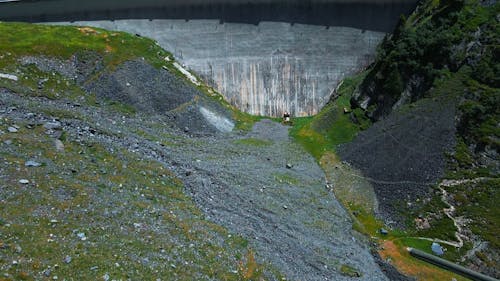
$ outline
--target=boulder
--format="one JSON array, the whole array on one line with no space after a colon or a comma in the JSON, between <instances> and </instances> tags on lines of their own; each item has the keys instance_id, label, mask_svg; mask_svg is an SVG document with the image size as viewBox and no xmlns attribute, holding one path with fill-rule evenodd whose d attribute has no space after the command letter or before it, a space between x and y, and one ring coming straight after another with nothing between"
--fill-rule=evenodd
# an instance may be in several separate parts
<instances>
[{"instance_id":1,"label":"boulder","mask_svg":"<svg viewBox=\"0 0 500 281\"><path fill-rule=\"evenodd\" d=\"M440 244L436 242L433 242L431 246L431 248L432 252L436 255L439 255L440 256L444 254L444 250Z\"/></svg>"}]
</instances>

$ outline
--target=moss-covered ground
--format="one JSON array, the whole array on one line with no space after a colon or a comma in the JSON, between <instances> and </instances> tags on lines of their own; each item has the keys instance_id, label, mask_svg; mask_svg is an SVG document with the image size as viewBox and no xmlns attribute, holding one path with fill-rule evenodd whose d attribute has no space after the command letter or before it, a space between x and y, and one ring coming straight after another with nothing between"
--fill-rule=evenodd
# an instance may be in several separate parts
<instances>
[{"instance_id":1,"label":"moss-covered ground","mask_svg":"<svg viewBox=\"0 0 500 281\"><path fill-rule=\"evenodd\" d=\"M294 125L290 131L290 135L305 147L318 161L324 153L328 151L335 151L337 145L351 141L361 129L366 129L371 124L368 118L363 115L361 109L351 109L350 99L356 87L364 77L364 72L351 78L346 78L339 87L335 96L315 117L309 117L291 118Z\"/></svg>"},{"instance_id":2,"label":"moss-covered ground","mask_svg":"<svg viewBox=\"0 0 500 281\"><path fill-rule=\"evenodd\" d=\"M244 238L206 220L191 198L185 195L183 183L160 162L146 159L121 147L106 146L98 141L76 141L76 136L63 132L58 139L47 133L40 123L33 123L18 116L18 120L8 119L8 112L2 110L0 143L0 280L149 280L195 280L206 279L229 280L259 280L265 271L274 272L256 261L255 254ZM47 101L62 101L76 107L101 108L121 118L135 117L137 113L130 106L114 101L97 101L95 95L86 92L73 80L58 73L49 73L42 71L32 64L22 66L18 61L25 56L69 60L73 55L91 52L101 56L104 70L110 70L123 62L142 58L157 68L164 67L185 79L173 66L173 57L151 40L124 33L84 27L34 25L22 23L0 23L0 73L16 74L20 80L0 79L0 87L21 96L40 99L30 109L36 115L44 118L79 122L89 120L86 115ZM154 134L147 125L134 133L164 146L175 145L178 136ZM226 106L232 110L239 128L248 129L258 118L240 112L221 101ZM198 88L216 100L222 100L221 95L204 85ZM6 104L0 101L3 110L16 110L16 104ZM30 160L40 163L39 167L28 167L24 164ZM105 132L117 138L125 137L121 132ZM8 133L8 127L16 125L19 129L14 133ZM242 144L263 145L250 139ZM56 148L55 141L62 142L64 148Z\"/></svg>"},{"instance_id":3,"label":"moss-covered ground","mask_svg":"<svg viewBox=\"0 0 500 281\"><path fill-rule=\"evenodd\" d=\"M160 163L141 159L127 151L112 152L97 143L79 143L64 141L64 151L58 151L54 144L54 139L46 134L42 125L27 129L26 124L16 123L20 128L17 133L0 135L1 182L0 227L0 268L3 280L38 280L56 276L68 280L95 280L107 275L114 279L136 279L149 280L162 279L194 280L205 276L222 280L252 279L262 271L261 266L256 263L245 239L229 233L223 228L207 221L189 198L184 194L182 183ZM25 167L27 160L36 160L42 165L38 167ZM12 121L3 119L0 126L3 131ZM19 183L27 179L27 184Z\"/></svg>"}]
</instances>

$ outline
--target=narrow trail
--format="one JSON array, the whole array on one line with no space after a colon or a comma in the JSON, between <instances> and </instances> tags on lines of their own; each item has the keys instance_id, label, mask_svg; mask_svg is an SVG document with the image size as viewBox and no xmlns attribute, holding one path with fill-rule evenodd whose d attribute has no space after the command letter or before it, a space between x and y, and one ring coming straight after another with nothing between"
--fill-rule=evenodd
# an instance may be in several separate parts
<instances>
[{"instance_id":1,"label":"narrow trail","mask_svg":"<svg viewBox=\"0 0 500 281\"><path fill-rule=\"evenodd\" d=\"M455 210L456 210L455 206L451 205L451 204L448 199L448 192L442 187L445 186L451 186L449 185L445 185L446 180L445 179L438 187L441 192L441 199L447 206L448 204L448 208L444 208L443 211L449 219L450 218L453 222L453 223L457 230L455 233L455 236L458 242L459 243L448 242L447 244L455 247L460 248L464 246L462 231L463 233L463 229L460 222L459 224L459 218L454 217ZM444 241L440 241L443 242L444 244Z\"/></svg>"},{"instance_id":2,"label":"narrow trail","mask_svg":"<svg viewBox=\"0 0 500 281\"><path fill-rule=\"evenodd\" d=\"M457 241L452 241L426 237L416 236L418 237L408 237L410 238L436 242L458 248L462 248L464 245L464 241L467 237L464 233L464 224L468 221L461 217L455 217L454 215L456 208L448 201L448 193L445 188L459 185L467 183L476 183L485 180L492 179L487 177L479 177L472 179L452 180L446 179L441 181L437 187L441 193L441 199L448 207L443 209L444 214L452 221L457 230L455 234ZM409 184L429 185L433 185L433 182L398 181L389 181L379 180L350 172L343 166L345 165L350 166L349 163L343 162L342 165L337 165L336 168L346 175L364 180L371 183L386 184L392 185Z\"/></svg>"},{"instance_id":3,"label":"narrow trail","mask_svg":"<svg viewBox=\"0 0 500 281\"><path fill-rule=\"evenodd\" d=\"M455 236L458 242L445 241L436 239L433 241L436 241L453 246L459 248L463 247L464 243L464 238L468 238L464 233L464 224L467 220L461 217L455 217L454 215L456 208L449 202L448 197L448 193L444 187L450 187L459 185L467 183L476 183L485 180L492 179L485 177L480 177L472 179L452 180L444 180L437 186L441 192L441 200L449 207L442 210L446 215L449 218L453 221L453 223L457 230L455 233Z\"/></svg>"}]
</instances>

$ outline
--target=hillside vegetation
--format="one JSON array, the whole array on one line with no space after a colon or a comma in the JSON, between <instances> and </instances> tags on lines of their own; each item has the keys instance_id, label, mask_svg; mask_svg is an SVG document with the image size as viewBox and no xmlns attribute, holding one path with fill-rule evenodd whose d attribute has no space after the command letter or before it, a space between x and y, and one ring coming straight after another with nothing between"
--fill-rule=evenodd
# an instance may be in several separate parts
<instances>
[{"instance_id":1,"label":"hillside vegetation","mask_svg":"<svg viewBox=\"0 0 500 281\"><path fill-rule=\"evenodd\" d=\"M332 280L347 281L354 277L360 280L381 281L402 277L379 259L373 257L364 240L353 236L352 223L344 209L325 185L324 173L313 157L289 138L288 126L269 120L243 114L226 103L221 96L184 69L152 40L129 34L85 27L62 27L0 22L0 280Z\"/></svg>"},{"instance_id":2,"label":"hillside vegetation","mask_svg":"<svg viewBox=\"0 0 500 281\"><path fill-rule=\"evenodd\" d=\"M430 251L430 241L404 237L421 237L446 240L460 247L442 245L449 248L444 257L498 278L500 273L498 238L500 211L496 203L500 200L499 172L500 106L500 4L495 1L453 0L423 1L409 17L402 17L394 32L386 37L379 48L376 60L366 71L353 78L346 79L336 92L329 104L315 117L299 124L293 134L316 156L332 179L335 193L354 213L362 232L388 240L376 232L382 223L375 223L373 215L396 231L392 240L402 247L406 245ZM355 188L338 174L350 175L359 172L359 177L369 183L366 188ZM408 259L406 265L400 263L398 267L408 273L426 279L410 268ZM374 192L376 201L359 199ZM451 206L455 208L450 218L443 210Z\"/></svg>"},{"instance_id":3,"label":"hillside vegetation","mask_svg":"<svg viewBox=\"0 0 500 281\"><path fill-rule=\"evenodd\" d=\"M124 33L81 27L62 27L0 22L0 126L0 280L131 280L191 280L208 279L231 280L253 280L264 276L281 276L267 264L259 264L247 240L208 220L186 193L184 183L172 165L167 163L162 148L195 145L181 130L204 133L214 133L209 124L194 124L182 119L192 102L196 102L240 122L242 127L253 119L229 107L215 92L203 85L195 87L173 65L173 58L151 40ZM168 116L157 116L154 111L144 112L140 105L151 103L149 96L137 101L132 88L139 83L137 77L123 76L128 84L106 74L127 70L127 67L143 69L145 83L153 77L168 84L160 90L185 95L189 100L167 100L173 109ZM89 87L97 80L110 83L125 95L124 90L129 87L129 96L104 96L98 87Z\"/></svg>"}]
</instances>

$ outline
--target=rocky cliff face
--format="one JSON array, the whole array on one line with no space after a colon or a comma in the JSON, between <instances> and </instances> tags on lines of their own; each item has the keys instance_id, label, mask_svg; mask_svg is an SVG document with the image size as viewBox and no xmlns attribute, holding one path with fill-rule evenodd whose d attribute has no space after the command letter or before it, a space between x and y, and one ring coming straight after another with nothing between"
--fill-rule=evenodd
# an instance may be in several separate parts
<instances>
[{"instance_id":1,"label":"rocky cliff face","mask_svg":"<svg viewBox=\"0 0 500 281\"><path fill-rule=\"evenodd\" d=\"M477 1L447 0L434 3L425 3L418 6L416 10L408 19L402 18L395 31L381 44L379 56L363 82L358 88L351 102L354 107L361 107L372 120L378 120L387 116L395 109L424 97L429 89L436 86L434 81L445 78L450 73L455 73L462 69L471 68L473 78L489 86L498 87L500 83L497 75L498 67L493 61L498 58L497 44L499 15L496 1L477 3Z\"/></svg>"},{"instance_id":2,"label":"rocky cliff face","mask_svg":"<svg viewBox=\"0 0 500 281\"><path fill-rule=\"evenodd\" d=\"M295 116L315 115L327 101L340 80L344 77L362 69L372 61L377 44L382 40L384 33L344 27L330 27L267 22L256 25L233 23L221 24L217 21L198 20L194 21L168 20L119 20L114 22L107 21L75 22L79 25L88 25L130 32L153 38L164 48L172 51L175 57L199 75L220 92L234 105L246 112L258 115L279 116L285 111L289 111Z\"/></svg>"},{"instance_id":3,"label":"rocky cliff face","mask_svg":"<svg viewBox=\"0 0 500 281\"><path fill-rule=\"evenodd\" d=\"M361 170L371 180L380 203L380 212L386 223L404 226L418 236L457 240L461 253L446 257L496 278L500 277L498 226L499 210L496 203L499 199L500 149L499 137L500 103L500 69L499 64L500 4L496 1L477 1L444 0L440 1L423 1L409 19L402 19L394 33L383 42L377 59L351 97L351 106L376 122L373 126L358 135L355 140L339 150L342 158ZM452 215L448 216L442 202L451 206Z\"/></svg>"}]
</instances>

